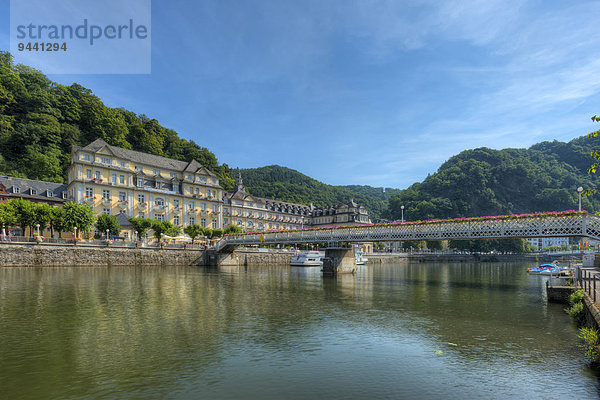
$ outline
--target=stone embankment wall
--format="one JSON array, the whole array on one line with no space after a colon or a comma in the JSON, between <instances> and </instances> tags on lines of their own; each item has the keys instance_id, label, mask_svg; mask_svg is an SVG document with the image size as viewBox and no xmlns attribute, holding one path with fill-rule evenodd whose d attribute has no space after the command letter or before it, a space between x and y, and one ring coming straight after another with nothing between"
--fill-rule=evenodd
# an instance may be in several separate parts
<instances>
[{"instance_id":1,"label":"stone embankment wall","mask_svg":"<svg viewBox=\"0 0 600 400\"><path fill-rule=\"evenodd\" d=\"M237 266L262 266L285 265L289 265L292 257L294 253L289 251L283 251L271 250L267 252L252 250L237 250L232 253L218 254L211 250L206 252L204 264L205 265Z\"/></svg>"},{"instance_id":2,"label":"stone embankment wall","mask_svg":"<svg viewBox=\"0 0 600 400\"><path fill-rule=\"evenodd\" d=\"M572 260L581 260L582 254L576 254L564 256L540 255L535 255L527 254L523 255L515 254L460 254L456 253L408 254L404 253L398 254L391 254L382 253L378 254L371 254L367 255L368 263L384 263L405 262L409 261L414 262L516 262L523 261L535 263L548 263L554 260L564 262Z\"/></svg>"},{"instance_id":3,"label":"stone embankment wall","mask_svg":"<svg viewBox=\"0 0 600 400\"><path fill-rule=\"evenodd\" d=\"M5 266L109 266L132 265L201 265L203 261L203 251L193 250L144 248L91 247L79 245L75 246L58 246L26 244L22 245L14 244L1 244L0 249L0 267Z\"/></svg>"}]
</instances>

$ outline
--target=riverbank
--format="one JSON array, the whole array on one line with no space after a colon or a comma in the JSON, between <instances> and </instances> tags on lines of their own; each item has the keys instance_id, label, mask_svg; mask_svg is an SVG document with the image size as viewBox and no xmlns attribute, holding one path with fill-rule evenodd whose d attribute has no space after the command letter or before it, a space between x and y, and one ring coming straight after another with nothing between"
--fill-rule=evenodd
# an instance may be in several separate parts
<instances>
[{"instance_id":1,"label":"riverbank","mask_svg":"<svg viewBox=\"0 0 600 400\"><path fill-rule=\"evenodd\" d=\"M193 249L171 249L149 248L142 247L134 248L105 247L76 245L47 245L25 244L1 244L0 249L0 266L8 267L15 266L120 266L161 265L199 265L203 264L204 251Z\"/></svg>"}]
</instances>

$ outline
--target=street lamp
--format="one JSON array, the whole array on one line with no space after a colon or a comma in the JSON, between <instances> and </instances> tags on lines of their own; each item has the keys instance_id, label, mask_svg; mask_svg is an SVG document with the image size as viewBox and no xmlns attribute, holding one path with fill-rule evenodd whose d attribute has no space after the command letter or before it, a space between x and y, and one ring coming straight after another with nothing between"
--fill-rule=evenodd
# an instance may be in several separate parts
<instances>
[{"instance_id":1,"label":"street lamp","mask_svg":"<svg viewBox=\"0 0 600 400\"><path fill-rule=\"evenodd\" d=\"M40 224L36 224L37 231L37 235L39 238L40 232Z\"/></svg>"},{"instance_id":2,"label":"street lamp","mask_svg":"<svg viewBox=\"0 0 600 400\"><path fill-rule=\"evenodd\" d=\"M582 211L582 195L583 189L582 187L578 187L577 190L579 197L579 211Z\"/></svg>"},{"instance_id":3,"label":"street lamp","mask_svg":"<svg viewBox=\"0 0 600 400\"><path fill-rule=\"evenodd\" d=\"M106 229L106 240L110 239L109 238L109 229Z\"/></svg>"},{"instance_id":4,"label":"street lamp","mask_svg":"<svg viewBox=\"0 0 600 400\"><path fill-rule=\"evenodd\" d=\"M404 210L405 206L403 205L401 205L401 222L404 222Z\"/></svg>"}]
</instances>

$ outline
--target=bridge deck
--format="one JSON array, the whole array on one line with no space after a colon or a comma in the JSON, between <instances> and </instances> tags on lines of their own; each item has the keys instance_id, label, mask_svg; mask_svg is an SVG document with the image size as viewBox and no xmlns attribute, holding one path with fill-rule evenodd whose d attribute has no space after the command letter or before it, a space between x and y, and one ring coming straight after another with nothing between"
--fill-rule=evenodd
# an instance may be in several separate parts
<instances>
[{"instance_id":1,"label":"bridge deck","mask_svg":"<svg viewBox=\"0 0 600 400\"><path fill-rule=\"evenodd\" d=\"M565 211L530 214L427 221L321 228L313 228L298 230L259 232L226 235L217 245L218 251L241 245L303 243L366 242L383 241L432 240L461 239L509 238L559 237L588 237L600 241L600 218L591 215L584 211Z\"/></svg>"}]
</instances>

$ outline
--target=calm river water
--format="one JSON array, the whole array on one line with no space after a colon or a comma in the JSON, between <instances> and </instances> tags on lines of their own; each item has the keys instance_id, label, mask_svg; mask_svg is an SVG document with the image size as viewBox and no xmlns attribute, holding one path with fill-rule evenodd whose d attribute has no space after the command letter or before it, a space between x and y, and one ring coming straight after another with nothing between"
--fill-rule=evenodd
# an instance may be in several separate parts
<instances>
[{"instance_id":1,"label":"calm river water","mask_svg":"<svg viewBox=\"0 0 600 400\"><path fill-rule=\"evenodd\" d=\"M590 399L600 394L599 374L587 368L564 306L545 304L543 277L527 277L524 264L487 263L483 264L399 264L362 266L357 275L322 279L318 268L265 267L261 268L126 267L38 268L0 268L0 399L69 398L127 398L286 399L511 398Z\"/></svg>"}]
</instances>

